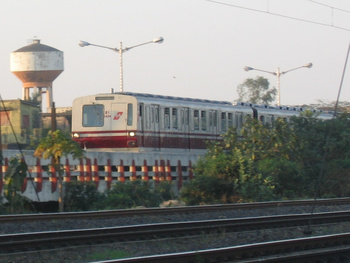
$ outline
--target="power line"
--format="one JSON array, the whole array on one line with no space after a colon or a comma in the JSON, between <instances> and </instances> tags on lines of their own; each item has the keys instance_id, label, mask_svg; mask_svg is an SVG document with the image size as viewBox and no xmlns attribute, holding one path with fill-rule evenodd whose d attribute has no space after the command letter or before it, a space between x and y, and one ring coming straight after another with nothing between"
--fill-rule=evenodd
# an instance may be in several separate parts
<instances>
[{"instance_id":1,"label":"power line","mask_svg":"<svg viewBox=\"0 0 350 263\"><path fill-rule=\"evenodd\" d=\"M350 50L350 43L349 43L346 56L345 62L338 92L337 100L336 100L334 112L332 120L331 120L326 140L325 149L320 169L320 172L317 178L314 197L314 203L311 209L309 223L306 230L303 232L307 233L311 233L312 231L311 229L313 216L317 203L317 199L319 198L321 181L322 181L323 177L328 154L330 150L330 141L332 136L334 123L337 114L340 95L342 88L348 62Z\"/></svg>"},{"instance_id":2,"label":"power line","mask_svg":"<svg viewBox=\"0 0 350 263\"><path fill-rule=\"evenodd\" d=\"M0 101L10 125L12 133L14 137L20 153L21 159L22 159L24 163L30 178L33 178L31 173L26 162L24 154L20 146L19 141L17 136L13 125L7 109L1 95L0 96ZM34 182L34 180L30 180L32 184L36 194L38 202L40 202L39 193L38 195L37 187ZM3 158L2 153L2 145L0 145L1 155L1 163ZM1 126L0 128L1 130ZM1 137L1 133L0 135Z\"/></svg>"},{"instance_id":3,"label":"power line","mask_svg":"<svg viewBox=\"0 0 350 263\"><path fill-rule=\"evenodd\" d=\"M343 12L350 13L350 11L343 9L338 8L336 7L321 3L318 2L313 0L309 0L311 3L323 6L329 8L331 13L332 24L333 26L334 14L334 10L340 11Z\"/></svg>"},{"instance_id":4,"label":"power line","mask_svg":"<svg viewBox=\"0 0 350 263\"><path fill-rule=\"evenodd\" d=\"M337 29L348 31L350 31L350 29L337 26L330 24L313 21L289 16L271 12L269 11L264 11L256 9L240 6L232 4L224 3L219 1L211 0L206 0L206 1L222 5L228 6L245 10L257 12L267 14L276 16L293 20L309 23L319 25L336 28Z\"/></svg>"},{"instance_id":5,"label":"power line","mask_svg":"<svg viewBox=\"0 0 350 263\"><path fill-rule=\"evenodd\" d=\"M318 2L313 0L308 0L311 2L315 4L321 5L327 7L331 9L340 11L348 13L350 13L350 11L348 10L343 9L328 5L321 3Z\"/></svg>"}]
</instances>

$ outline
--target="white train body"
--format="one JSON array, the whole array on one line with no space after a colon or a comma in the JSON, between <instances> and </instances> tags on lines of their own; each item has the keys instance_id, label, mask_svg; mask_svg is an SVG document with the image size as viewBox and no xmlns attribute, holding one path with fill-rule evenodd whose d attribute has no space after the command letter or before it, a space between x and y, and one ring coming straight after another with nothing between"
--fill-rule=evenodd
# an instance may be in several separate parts
<instances>
[{"instance_id":1,"label":"white train body","mask_svg":"<svg viewBox=\"0 0 350 263\"><path fill-rule=\"evenodd\" d=\"M170 151L174 152L195 151L202 151L206 149L206 141L221 141L221 134L225 133L229 127L233 126L240 130L244 121L248 115L265 123L272 125L276 118L283 118L288 119L292 116L300 115L300 109L292 108L278 109L266 106L256 106L249 104L234 105L230 102L195 99L135 93L111 93L86 96L75 99L73 103L72 118L72 138L87 150L96 150L145 151ZM323 114L324 119L331 116Z\"/></svg>"}]
</instances>

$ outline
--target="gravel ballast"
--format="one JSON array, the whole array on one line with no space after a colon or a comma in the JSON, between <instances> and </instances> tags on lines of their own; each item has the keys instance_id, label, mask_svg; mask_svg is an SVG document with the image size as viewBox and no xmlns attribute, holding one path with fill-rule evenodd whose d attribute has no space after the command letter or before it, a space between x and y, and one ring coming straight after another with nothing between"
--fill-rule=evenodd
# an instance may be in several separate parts
<instances>
[{"instance_id":1,"label":"gravel ballast","mask_svg":"<svg viewBox=\"0 0 350 263\"><path fill-rule=\"evenodd\" d=\"M290 227L282 230L277 229L250 231L231 233L224 233L212 235L202 235L198 237L186 238L167 239L137 242L127 242L111 244L93 245L81 247L65 248L62 250L55 250L6 255L0 255L0 263L35 262L51 262L49 263L67 262L76 263L112 259L112 256L107 256L112 251L119 251L129 257L143 256L148 255L179 252L186 251L195 251L204 249L225 247L253 243L304 237L304 233L305 227ZM164 222L173 222L214 219L252 217L282 214L298 214L311 212L311 207L306 206L302 207L282 207L258 209L242 209L210 213L179 214L173 215L122 217L118 218L82 220L60 220L20 223L7 223L0 225L0 233L4 234L47 231L55 231L73 229L104 227L110 227L151 223ZM333 233L341 233L350 232L350 223L343 223L324 226L313 226L313 231L312 235L321 235ZM339 206L317 206L315 212L345 211L350 209L350 205L343 205ZM97 254L106 254L105 258L98 258L92 257Z\"/></svg>"}]
</instances>

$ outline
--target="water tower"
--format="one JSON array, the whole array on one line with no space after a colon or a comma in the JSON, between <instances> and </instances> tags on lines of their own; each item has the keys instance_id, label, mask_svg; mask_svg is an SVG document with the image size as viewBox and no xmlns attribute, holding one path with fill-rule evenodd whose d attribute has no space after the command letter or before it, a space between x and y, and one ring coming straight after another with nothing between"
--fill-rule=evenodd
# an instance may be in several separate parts
<instances>
[{"instance_id":1,"label":"water tower","mask_svg":"<svg viewBox=\"0 0 350 263\"><path fill-rule=\"evenodd\" d=\"M39 39L34 39L32 44L21 48L11 53L10 58L10 68L12 73L22 81L23 87L22 100L30 100L30 89L33 88L34 93L39 93L40 105L44 94L46 93L46 98L47 108L52 108L53 104L52 82L64 71L63 62L63 52L49 46L41 44Z\"/></svg>"}]
</instances>

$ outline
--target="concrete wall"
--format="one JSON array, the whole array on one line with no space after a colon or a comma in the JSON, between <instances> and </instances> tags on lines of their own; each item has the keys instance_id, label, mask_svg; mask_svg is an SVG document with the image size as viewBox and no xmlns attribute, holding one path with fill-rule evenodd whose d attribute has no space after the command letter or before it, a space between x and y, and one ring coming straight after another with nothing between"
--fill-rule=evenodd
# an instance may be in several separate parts
<instances>
[{"instance_id":1,"label":"concrete wall","mask_svg":"<svg viewBox=\"0 0 350 263\"><path fill-rule=\"evenodd\" d=\"M156 183L163 181L171 181L175 190L179 190L182 186L184 181L193 178L192 166L199 160L200 155L191 153L185 153L177 154L153 152L141 153L99 152L87 152L85 159L73 160L71 156L67 158L63 158L61 161L65 168L64 181L66 182L75 180L80 181L93 181L97 186L99 191L103 192L110 188L115 182L122 182L139 179ZM39 159L33 156L34 151L23 151L23 157L29 169L26 180L22 187L22 194L32 200L41 202L54 201L58 201L58 186L57 173L54 171L50 174L44 171L45 166L48 166L49 160ZM7 172L9 159L15 156L19 156L20 152L15 150L3 150L4 163L1 169L3 175ZM1 180L0 191L3 196L3 180Z\"/></svg>"}]
</instances>

